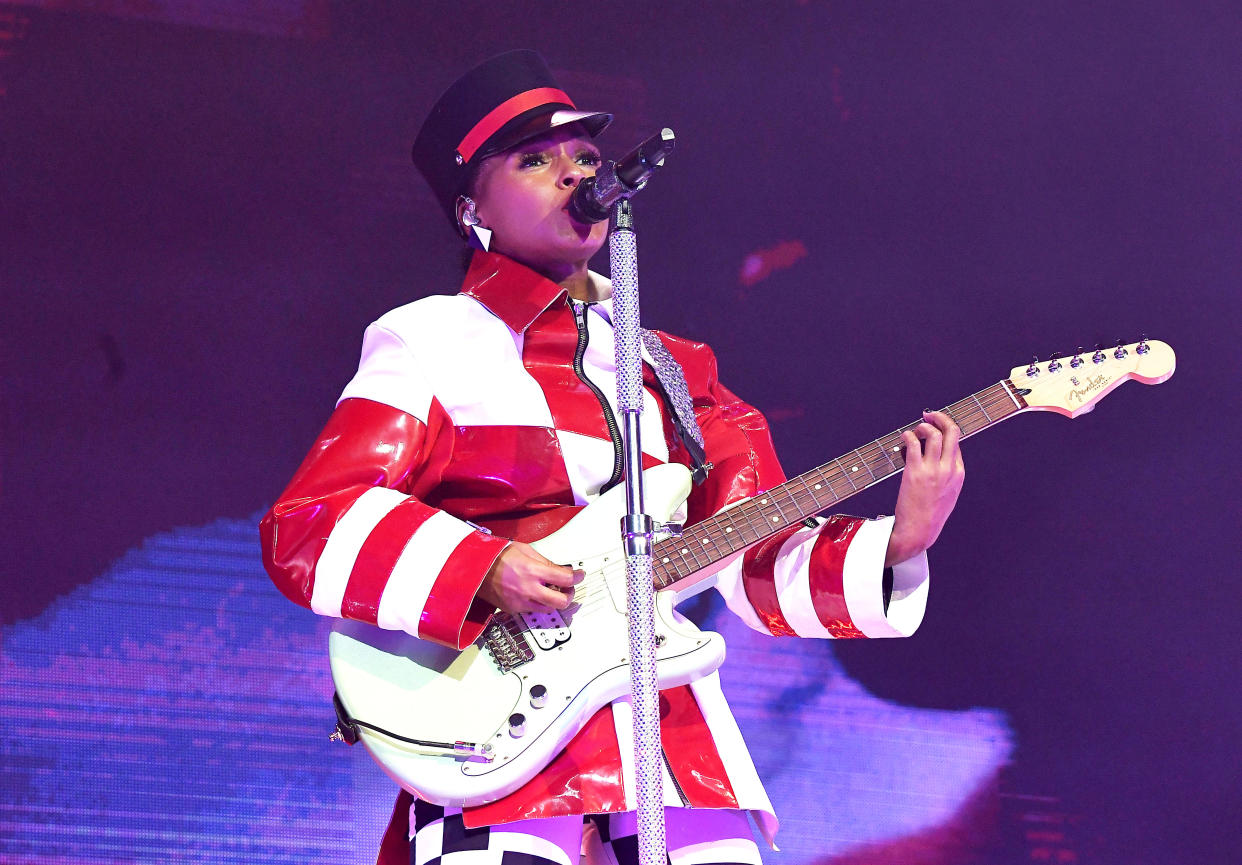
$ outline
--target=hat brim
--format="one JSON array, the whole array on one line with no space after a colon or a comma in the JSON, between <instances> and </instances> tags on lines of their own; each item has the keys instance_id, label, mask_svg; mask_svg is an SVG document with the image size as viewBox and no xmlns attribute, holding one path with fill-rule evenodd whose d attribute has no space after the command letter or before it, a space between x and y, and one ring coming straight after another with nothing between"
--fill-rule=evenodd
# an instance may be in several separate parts
<instances>
[{"instance_id":1,"label":"hat brim","mask_svg":"<svg viewBox=\"0 0 1242 865\"><path fill-rule=\"evenodd\" d=\"M612 113L560 109L549 112L545 111L527 119L517 119L513 129L503 131L488 142L487 147L476 154L475 160L488 157L509 150L530 139L557 128L577 123L581 123L589 136L593 138L599 135L613 120Z\"/></svg>"}]
</instances>

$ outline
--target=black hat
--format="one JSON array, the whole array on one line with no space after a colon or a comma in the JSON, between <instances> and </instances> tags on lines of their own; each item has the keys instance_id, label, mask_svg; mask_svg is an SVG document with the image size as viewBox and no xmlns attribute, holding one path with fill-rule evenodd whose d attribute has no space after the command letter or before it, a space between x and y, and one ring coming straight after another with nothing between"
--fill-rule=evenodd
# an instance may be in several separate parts
<instances>
[{"instance_id":1,"label":"black hat","mask_svg":"<svg viewBox=\"0 0 1242 865\"><path fill-rule=\"evenodd\" d=\"M555 127L579 121L593 138L611 122L612 114L580 111L556 83L542 56L531 50L514 50L493 57L463 75L439 98L421 127L412 148L413 161L428 183L452 222L456 225L456 199L463 193L470 174L482 160Z\"/></svg>"}]
</instances>

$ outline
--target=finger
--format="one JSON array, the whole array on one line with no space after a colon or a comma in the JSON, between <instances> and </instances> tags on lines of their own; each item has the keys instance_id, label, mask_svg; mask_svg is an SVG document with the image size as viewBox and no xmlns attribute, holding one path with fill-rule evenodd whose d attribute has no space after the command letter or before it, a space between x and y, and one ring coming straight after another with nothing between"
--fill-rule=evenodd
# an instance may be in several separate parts
<instances>
[{"instance_id":1,"label":"finger","mask_svg":"<svg viewBox=\"0 0 1242 865\"><path fill-rule=\"evenodd\" d=\"M925 459L933 463L938 463L941 458L943 447L943 440L944 436L940 429L930 423L923 422L916 428L920 437L924 440L923 449Z\"/></svg>"},{"instance_id":2,"label":"finger","mask_svg":"<svg viewBox=\"0 0 1242 865\"><path fill-rule=\"evenodd\" d=\"M952 418L946 413L942 411L934 411L927 409L922 412L923 420L937 427L943 433L947 433L950 428L956 425Z\"/></svg>"},{"instance_id":3,"label":"finger","mask_svg":"<svg viewBox=\"0 0 1242 865\"><path fill-rule=\"evenodd\" d=\"M540 582L544 584L567 589L571 588L580 580L575 577L575 571L568 567L551 565L534 570L533 574Z\"/></svg>"},{"instance_id":4,"label":"finger","mask_svg":"<svg viewBox=\"0 0 1242 865\"><path fill-rule=\"evenodd\" d=\"M907 430L901 434L901 438L905 446L905 461L907 468L915 468L921 465L923 459L922 446L919 439L913 430Z\"/></svg>"},{"instance_id":5,"label":"finger","mask_svg":"<svg viewBox=\"0 0 1242 865\"><path fill-rule=\"evenodd\" d=\"M933 412L932 416L939 416L936 420L943 419L944 424L942 428L944 437L942 448L942 464L947 468L955 466L960 456L959 445L961 429L949 416L939 412Z\"/></svg>"},{"instance_id":6,"label":"finger","mask_svg":"<svg viewBox=\"0 0 1242 865\"><path fill-rule=\"evenodd\" d=\"M572 589L565 593L547 586L541 586L539 594L535 600L539 603L553 610L563 610L568 607L572 599Z\"/></svg>"}]
</instances>

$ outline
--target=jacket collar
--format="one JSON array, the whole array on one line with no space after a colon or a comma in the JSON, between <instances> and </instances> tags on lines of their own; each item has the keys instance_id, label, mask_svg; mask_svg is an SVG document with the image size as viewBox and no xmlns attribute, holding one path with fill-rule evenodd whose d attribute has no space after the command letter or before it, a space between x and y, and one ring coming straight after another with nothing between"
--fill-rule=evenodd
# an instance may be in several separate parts
<instances>
[{"instance_id":1,"label":"jacket collar","mask_svg":"<svg viewBox=\"0 0 1242 865\"><path fill-rule=\"evenodd\" d=\"M567 294L559 285L512 259L497 253L475 251L461 289L461 293L473 298L499 318L514 332L524 332L540 314Z\"/></svg>"},{"instance_id":2,"label":"jacket collar","mask_svg":"<svg viewBox=\"0 0 1242 865\"><path fill-rule=\"evenodd\" d=\"M552 281L507 256L496 253L475 251L472 257L460 293L475 299L517 333L525 332L538 317L555 303L563 302L568 292ZM612 283L605 277L592 271L589 278L610 296ZM600 313L610 322L611 300L591 304L590 308Z\"/></svg>"}]
</instances>

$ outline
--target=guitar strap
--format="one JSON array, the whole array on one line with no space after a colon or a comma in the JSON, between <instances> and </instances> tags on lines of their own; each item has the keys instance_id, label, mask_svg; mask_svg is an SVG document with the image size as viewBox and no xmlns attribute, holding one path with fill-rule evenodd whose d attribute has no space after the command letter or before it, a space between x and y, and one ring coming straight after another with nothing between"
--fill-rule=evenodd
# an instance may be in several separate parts
<instances>
[{"instance_id":1,"label":"guitar strap","mask_svg":"<svg viewBox=\"0 0 1242 865\"><path fill-rule=\"evenodd\" d=\"M694 484L702 484L713 465L706 461L704 441L694 413L693 401L689 393L682 368L655 332L644 328L640 330L643 344L654 361L654 371L663 391L664 401L670 408L675 431L690 456Z\"/></svg>"}]
</instances>

